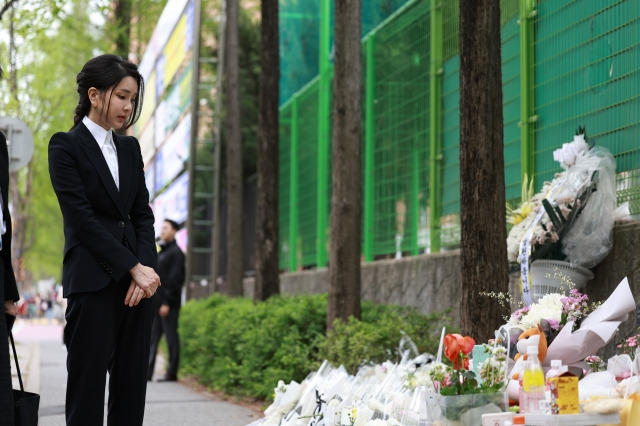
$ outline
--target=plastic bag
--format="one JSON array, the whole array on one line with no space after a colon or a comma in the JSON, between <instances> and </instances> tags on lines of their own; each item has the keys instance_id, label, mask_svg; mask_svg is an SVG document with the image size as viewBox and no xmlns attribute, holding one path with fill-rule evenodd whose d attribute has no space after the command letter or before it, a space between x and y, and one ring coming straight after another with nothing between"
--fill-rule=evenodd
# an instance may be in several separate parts
<instances>
[{"instance_id":1,"label":"plastic bag","mask_svg":"<svg viewBox=\"0 0 640 426\"><path fill-rule=\"evenodd\" d=\"M597 146L590 150L583 158L566 171L565 189L575 195L589 186L594 178L596 182L596 190L591 194L582 211L573 224L562 239L562 252L567 256L566 260L574 266L581 266L588 269L593 267L603 260L613 247L614 212L616 208L615 169L615 161L612 154L605 148ZM561 189L555 196L556 200L564 195L565 191Z\"/></svg>"}]
</instances>

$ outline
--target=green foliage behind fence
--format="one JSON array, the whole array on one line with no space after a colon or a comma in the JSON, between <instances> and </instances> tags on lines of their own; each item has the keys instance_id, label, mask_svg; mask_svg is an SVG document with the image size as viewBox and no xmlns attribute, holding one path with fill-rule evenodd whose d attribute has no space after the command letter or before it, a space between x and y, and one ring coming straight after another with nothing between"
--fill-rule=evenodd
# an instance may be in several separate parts
<instances>
[{"instance_id":1,"label":"green foliage behind fence","mask_svg":"<svg viewBox=\"0 0 640 426\"><path fill-rule=\"evenodd\" d=\"M459 101L458 0L413 0L396 9L393 15L363 37L363 146L364 218L363 253L367 261L396 254L413 255L459 244ZM640 0L589 2L574 0L501 0L501 29L504 123L505 189L507 200L518 201L524 173L534 177L537 190L561 168L553 160L552 151L571 139L578 126L584 125L592 142L610 149L617 161L618 203L629 201L632 214L640 215L640 125L640 38ZM323 242L327 231L317 228L318 213L329 207L329 190L322 190L322 180L331 173L318 169L318 147L325 143L320 129L330 128L330 118L319 112L320 86L318 77L284 102L280 112L281 128L281 188L289 192L280 197L281 266L290 270L317 265L327 247Z\"/></svg>"}]
</instances>

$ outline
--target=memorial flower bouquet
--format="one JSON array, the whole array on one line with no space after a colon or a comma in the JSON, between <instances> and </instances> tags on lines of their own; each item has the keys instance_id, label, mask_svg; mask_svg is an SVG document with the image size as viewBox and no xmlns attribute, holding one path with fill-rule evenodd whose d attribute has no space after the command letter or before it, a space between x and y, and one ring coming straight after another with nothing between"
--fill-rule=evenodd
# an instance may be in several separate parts
<instances>
[{"instance_id":1,"label":"memorial flower bouquet","mask_svg":"<svg viewBox=\"0 0 640 426\"><path fill-rule=\"evenodd\" d=\"M448 334L443 338L444 354L451 365L435 362L429 368L431 381L433 385L429 413L431 420L436 421L446 420L459 421L466 417L475 418L485 412L493 412L500 411L505 408L506 400L502 391L505 387L506 365L506 351L503 347L496 345L484 345L490 356L476 367L474 371L470 369L471 365L469 355L474 350L475 342L473 338L456 334Z\"/></svg>"},{"instance_id":2,"label":"memorial flower bouquet","mask_svg":"<svg viewBox=\"0 0 640 426\"><path fill-rule=\"evenodd\" d=\"M486 360L475 366L474 371L470 370L470 361L469 354L474 350L475 342L471 337L454 333L445 335L443 340L445 357L449 360L451 365L435 361L420 367L410 378L410 382L417 386L426 386L431 390L444 396L491 392L496 392L501 389L506 371L506 351L503 345L489 344L484 344L484 351L489 354Z\"/></svg>"},{"instance_id":3,"label":"memorial flower bouquet","mask_svg":"<svg viewBox=\"0 0 640 426\"><path fill-rule=\"evenodd\" d=\"M590 148L586 138L584 128L580 128L573 140L553 152L554 159L564 170L556 174L552 180L543 183L541 190L537 193L533 194L533 180L524 179L520 205L516 207L507 203L507 222L511 226L507 239L508 261L513 264L540 259L565 260L574 265L590 268L598 264L612 248L612 229L616 217L624 216L628 208L624 206L616 211L615 181L615 162L611 153L605 148L597 146Z\"/></svg>"}]
</instances>

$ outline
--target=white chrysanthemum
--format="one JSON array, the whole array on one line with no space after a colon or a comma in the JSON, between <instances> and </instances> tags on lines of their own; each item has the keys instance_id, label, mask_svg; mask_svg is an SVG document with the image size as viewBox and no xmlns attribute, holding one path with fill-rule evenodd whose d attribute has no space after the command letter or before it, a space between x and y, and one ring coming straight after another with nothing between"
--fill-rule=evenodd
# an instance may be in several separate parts
<instances>
[{"instance_id":1,"label":"white chrysanthemum","mask_svg":"<svg viewBox=\"0 0 640 426\"><path fill-rule=\"evenodd\" d=\"M566 296L557 293L545 294L537 303L531 305L530 309L520 320L514 319L509 321L510 325L519 327L524 330L538 325L542 319L561 321L562 305L561 299Z\"/></svg>"}]
</instances>

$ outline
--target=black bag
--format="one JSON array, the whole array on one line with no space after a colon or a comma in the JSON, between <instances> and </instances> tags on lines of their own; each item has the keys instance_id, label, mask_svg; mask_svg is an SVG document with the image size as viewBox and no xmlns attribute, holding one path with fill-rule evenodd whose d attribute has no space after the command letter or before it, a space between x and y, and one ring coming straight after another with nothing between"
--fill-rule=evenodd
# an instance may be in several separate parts
<instances>
[{"instance_id":1,"label":"black bag","mask_svg":"<svg viewBox=\"0 0 640 426\"><path fill-rule=\"evenodd\" d=\"M15 426L38 426L38 414L40 398L39 394L29 392L25 392L22 379L13 337L12 333L10 331L9 335L12 347L20 385L20 390L14 389L13 392L14 400Z\"/></svg>"}]
</instances>

